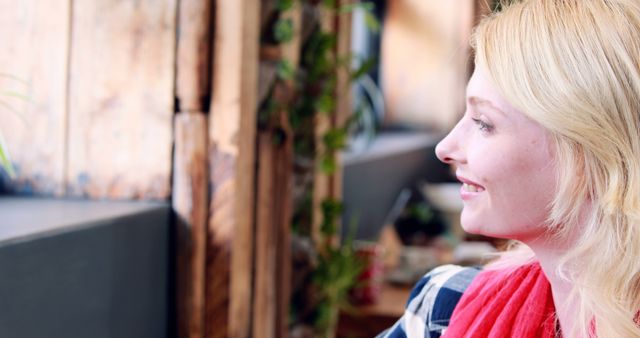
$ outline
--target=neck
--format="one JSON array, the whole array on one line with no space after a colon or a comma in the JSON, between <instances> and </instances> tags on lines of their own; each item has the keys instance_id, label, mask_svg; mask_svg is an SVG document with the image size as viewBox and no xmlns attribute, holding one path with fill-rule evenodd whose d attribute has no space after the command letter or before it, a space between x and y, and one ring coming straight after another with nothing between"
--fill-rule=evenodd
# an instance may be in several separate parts
<instances>
[{"instance_id":1,"label":"neck","mask_svg":"<svg viewBox=\"0 0 640 338\"><path fill-rule=\"evenodd\" d=\"M562 255L566 252L565 245L560 245L556 242L547 238L548 239L533 241L526 243L533 251L537 259L551 286L555 308L562 332L568 333L572 330L575 324L575 301L569 298L573 288L572 284L559 276L558 269Z\"/></svg>"}]
</instances>

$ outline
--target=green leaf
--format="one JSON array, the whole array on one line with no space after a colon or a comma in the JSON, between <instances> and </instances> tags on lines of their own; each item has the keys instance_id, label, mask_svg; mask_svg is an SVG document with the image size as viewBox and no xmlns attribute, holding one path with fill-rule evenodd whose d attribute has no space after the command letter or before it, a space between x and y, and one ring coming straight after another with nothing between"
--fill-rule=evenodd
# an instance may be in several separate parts
<instances>
[{"instance_id":1,"label":"green leaf","mask_svg":"<svg viewBox=\"0 0 640 338\"><path fill-rule=\"evenodd\" d=\"M315 107L317 111L325 113L329 113L333 112L335 106L335 102L334 98L330 95L325 94L318 98L318 99L315 104Z\"/></svg>"},{"instance_id":2,"label":"green leaf","mask_svg":"<svg viewBox=\"0 0 640 338\"><path fill-rule=\"evenodd\" d=\"M285 80L289 80L293 78L295 73L295 70L293 66L290 61L286 59L282 59L278 64L277 70L277 74L280 79Z\"/></svg>"},{"instance_id":3,"label":"green leaf","mask_svg":"<svg viewBox=\"0 0 640 338\"><path fill-rule=\"evenodd\" d=\"M32 98L28 96L17 92L11 91L0 91L0 97L11 97L19 99L23 101L32 103L33 101L33 99Z\"/></svg>"},{"instance_id":4,"label":"green leaf","mask_svg":"<svg viewBox=\"0 0 640 338\"><path fill-rule=\"evenodd\" d=\"M375 9L375 4L370 2L358 2L360 3L355 3L342 5L339 9L339 13L341 14L350 13L354 11L356 9L362 9L369 12Z\"/></svg>"},{"instance_id":5,"label":"green leaf","mask_svg":"<svg viewBox=\"0 0 640 338\"><path fill-rule=\"evenodd\" d=\"M380 23L376 16L371 12L367 11L366 13L365 11L365 24L369 30L375 33L379 32L380 30Z\"/></svg>"},{"instance_id":6,"label":"green leaf","mask_svg":"<svg viewBox=\"0 0 640 338\"><path fill-rule=\"evenodd\" d=\"M8 151L1 134L0 135L0 165L7 173L11 178L15 178L15 172L10 159Z\"/></svg>"},{"instance_id":7,"label":"green leaf","mask_svg":"<svg viewBox=\"0 0 640 338\"><path fill-rule=\"evenodd\" d=\"M377 59L373 57L371 57L360 63L360 64L351 74L351 80L355 80L368 73L377 64Z\"/></svg>"},{"instance_id":8,"label":"green leaf","mask_svg":"<svg viewBox=\"0 0 640 338\"><path fill-rule=\"evenodd\" d=\"M322 212L325 219L330 219L332 220L338 217L342 213L344 209L344 205L340 201L330 198L326 198L328 199L323 200L321 204Z\"/></svg>"},{"instance_id":9,"label":"green leaf","mask_svg":"<svg viewBox=\"0 0 640 338\"><path fill-rule=\"evenodd\" d=\"M295 0L278 0L276 6L276 7L278 11L283 12L287 11L293 7L294 1Z\"/></svg>"},{"instance_id":10,"label":"green leaf","mask_svg":"<svg viewBox=\"0 0 640 338\"><path fill-rule=\"evenodd\" d=\"M328 175L335 173L337 166L335 159L331 156L327 156L322 158L321 163L321 168L322 172Z\"/></svg>"},{"instance_id":11,"label":"green leaf","mask_svg":"<svg viewBox=\"0 0 640 338\"><path fill-rule=\"evenodd\" d=\"M294 31L293 20L288 18L286 19L281 18L276 22L274 30L274 36L276 40L281 43L285 43L291 41L294 35Z\"/></svg>"},{"instance_id":12,"label":"green leaf","mask_svg":"<svg viewBox=\"0 0 640 338\"><path fill-rule=\"evenodd\" d=\"M323 137L323 141L326 147L331 150L339 150L345 147L347 142L347 133L345 129L341 128L335 128L329 130Z\"/></svg>"},{"instance_id":13,"label":"green leaf","mask_svg":"<svg viewBox=\"0 0 640 338\"><path fill-rule=\"evenodd\" d=\"M323 0L323 5L331 9L335 9L337 4L335 0Z\"/></svg>"}]
</instances>

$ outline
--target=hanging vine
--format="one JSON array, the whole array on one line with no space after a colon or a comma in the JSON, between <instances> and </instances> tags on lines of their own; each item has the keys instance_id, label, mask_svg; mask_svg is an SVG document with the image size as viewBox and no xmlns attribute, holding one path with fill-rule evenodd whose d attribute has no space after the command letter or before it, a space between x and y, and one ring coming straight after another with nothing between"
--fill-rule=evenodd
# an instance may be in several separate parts
<instances>
[{"instance_id":1,"label":"hanging vine","mask_svg":"<svg viewBox=\"0 0 640 338\"><path fill-rule=\"evenodd\" d=\"M320 116L330 119L336 114L336 103L337 75L339 70L347 70L350 81L355 81L372 67L373 62L362 62L360 67L352 69L353 55L335 55L338 40L337 33L325 31L319 21L321 9L335 18L341 15L346 15L357 8L366 9L365 17L370 29L378 30L378 22L371 13L373 5L364 1L340 6L332 0L278 0L276 4L277 16L267 31L263 32L263 45L283 45L291 42L297 28L301 31L303 41L300 64L296 65L286 58L280 58L277 62L276 72L277 78L259 111L259 127L272 130L272 142L277 145L292 137L293 145L294 204L291 230L298 235L311 238L312 233L314 173L318 171L327 176L338 174L337 154L348 146L350 130L359 116L353 113L343 124L328 129L318 139L316 135L316 120ZM320 239L314 245L317 249L317 259L308 280L312 291L293 298L291 317L292 322L305 322L313 325L317 336L330 337L337 324L338 309L348 306L348 292L355 284L363 266L353 250L350 237L337 246L334 240L339 230L339 221L343 212L343 204L338 198L326 198L321 202ZM294 7L295 1L304 6L305 18L304 27L294 27L294 22L284 14ZM301 302L311 302L312 311L306 315ZM286 121L280 116L283 111L287 113ZM305 20L310 17L316 20Z\"/></svg>"}]
</instances>

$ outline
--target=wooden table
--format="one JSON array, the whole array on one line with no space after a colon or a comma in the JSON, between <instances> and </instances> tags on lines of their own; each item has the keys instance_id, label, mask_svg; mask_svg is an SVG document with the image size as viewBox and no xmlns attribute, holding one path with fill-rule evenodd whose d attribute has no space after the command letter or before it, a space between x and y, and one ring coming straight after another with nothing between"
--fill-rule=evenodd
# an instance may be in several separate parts
<instances>
[{"instance_id":1,"label":"wooden table","mask_svg":"<svg viewBox=\"0 0 640 338\"><path fill-rule=\"evenodd\" d=\"M380 297L375 304L360 306L356 308L357 314L340 313L337 336L345 338L369 338L374 337L379 333L392 326L402 315L411 290L413 286L396 286L384 283Z\"/></svg>"}]
</instances>

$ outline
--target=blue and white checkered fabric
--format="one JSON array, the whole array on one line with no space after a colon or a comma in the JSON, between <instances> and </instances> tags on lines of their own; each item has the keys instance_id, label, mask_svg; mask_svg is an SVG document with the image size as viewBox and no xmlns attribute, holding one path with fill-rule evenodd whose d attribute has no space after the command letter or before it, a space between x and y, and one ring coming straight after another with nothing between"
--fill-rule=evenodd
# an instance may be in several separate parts
<instances>
[{"instance_id":1,"label":"blue and white checkered fabric","mask_svg":"<svg viewBox=\"0 0 640 338\"><path fill-rule=\"evenodd\" d=\"M446 265L437 268L426 274L416 285L411 293L403 316L390 328L376 337L379 338L439 338L449 325L449 320L455 307L466 289L481 269L474 267L464 267L452 265Z\"/></svg>"}]
</instances>

